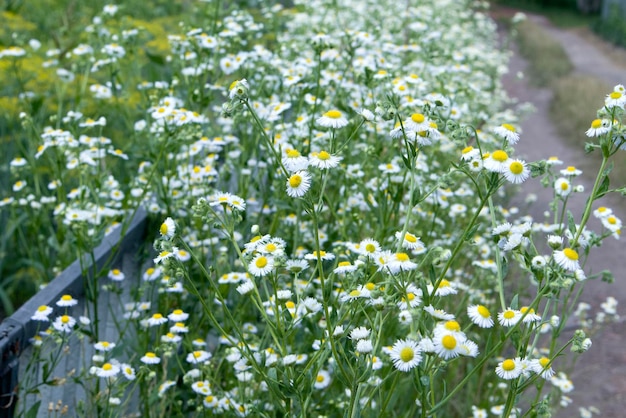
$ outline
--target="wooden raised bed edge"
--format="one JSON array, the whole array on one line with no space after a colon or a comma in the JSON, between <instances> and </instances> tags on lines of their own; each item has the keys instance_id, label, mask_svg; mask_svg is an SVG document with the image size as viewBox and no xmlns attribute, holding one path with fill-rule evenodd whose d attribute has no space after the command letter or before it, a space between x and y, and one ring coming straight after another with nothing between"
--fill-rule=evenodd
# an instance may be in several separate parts
<instances>
[{"instance_id":1,"label":"wooden raised bed edge","mask_svg":"<svg viewBox=\"0 0 626 418\"><path fill-rule=\"evenodd\" d=\"M39 324L30 319L40 305L54 306L63 294L69 294L76 297L84 295L82 267L90 275L94 271L91 257L85 257L81 266L80 260L75 261L43 289L31 298L12 315L0 324L0 418L12 418L17 400L19 358L22 353L30 344L30 340L35 334ZM118 227L111 233L104 237L103 241L94 251L95 266L97 271L104 268L105 264L125 253L144 241L147 222L147 213L143 208L139 208L122 237L123 227Z\"/></svg>"}]
</instances>

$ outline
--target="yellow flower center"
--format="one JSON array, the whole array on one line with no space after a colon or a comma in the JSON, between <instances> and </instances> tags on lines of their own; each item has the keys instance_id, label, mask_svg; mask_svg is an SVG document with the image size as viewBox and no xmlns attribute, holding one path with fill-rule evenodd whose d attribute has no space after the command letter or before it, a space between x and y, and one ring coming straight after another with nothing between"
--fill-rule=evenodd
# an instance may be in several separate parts
<instances>
[{"instance_id":1,"label":"yellow flower center","mask_svg":"<svg viewBox=\"0 0 626 418\"><path fill-rule=\"evenodd\" d=\"M366 283L365 288L369 290L370 291L374 290L375 288L375 284L371 282L367 282L369 283Z\"/></svg>"},{"instance_id":2,"label":"yellow flower center","mask_svg":"<svg viewBox=\"0 0 626 418\"><path fill-rule=\"evenodd\" d=\"M271 243L268 243L265 248L268 252L272 252L276 251L277 248L275 244Z\"/></svg>"},{"instance_id":3,"label":"yellow flower center","mask_svg":"<svg viewBox=\"0 0 626 418\"><path fill-rule=\"evenodd\" d=\"M177 309L173 311L173 314L178 315L184 314L183 313L183 311L179 309Z\"/></svg>"},{"instance_id":4,"label":"yellow flower center","mask_svg":"<svg viewBox=\"0 0 626 418\"><path fill-rule=\"evenodd\" d=\"M576 170L577 169L573 166L568 166L566 170L569 172L575 172Z\"/></svg>"},{"instance_id":5,"label":"yellow flower center","mask_svg":"<svg viewBox=\"0 0 626 418\"><path fill-rule=\"evenodd\" d=\"M446 335L442 338L441 342L443 347L448 350L452 350L456 347L457 343L456 339L454 336L450 335Z\"/></svg>"},{"instance_id":6,"label":"yellow flower center","mask_svg":"<svg viewBox=\"0 0 626 418\"><path fill-rule=\"evenodd\" d=\"M155 269L151 267L152 268L148 268L146 271L146 274L151 275L155 272Z\"/></svg>"},{"instance_id":7,"label":"yellow flower center","mask_svg":"<svg viewBox=\"0 0 626 418\"><path fill-rule=\"evenodd\" d=\"M356 297L360 296L361 292L359 291L361 290L355 289L353 290L348 294L352 297Z\"/></svg>"},{"instance_id":8,"label":"yellow flower center","mask_svg":"<svg viewBox=\"0 0 626 418\"><path fill-rule=\"evenodd\" d=\"M524 314L527 312L529 313L527 314L534 314L535 312L535 310L526 306L522 307L521 306L520 311L523 315Z\"/></svg>"},{"instance_id":9,"label":"yellow flower center","mask_svg":"<svg viewBox=\"0 0 626 418\"><path fill-rule=\"evenodd\" d=\"M69 323L70 321L70 317L67 315L63 315L61 318L61 322L65 324Z\"/></svg>"},{"instance_id":10,"label":"yellow flower center","mask_svg":"<svg viewBox=\"0 0 626 418\"><path fill-rule=\"evenodd\" d=\"M420 123L424 122L425 118L426 117L422 114L418 113L415 113L411 115L411 120L416 123Z\"/></svg>"},{"instance_id":11,"label":"yellow flower center","mask_svg":"<svg viewBox=\"0 0 626 418\"><path fill-rule=\"evenodd\" d=\"M448 280L444 279L440 282L439 288L448 287L450 286L450 282Z\"/></svg>"},{"instance_id":12,"label":"yellow flower center","mask_svg":"<svg viewBox=\"0 0 626 418\"><path fill-rule=\"evenodd\" d=\"M503 162L507 160L508 159L508 155L505 151L499 150L497 150L493 152L492 157L495 160L499 162Z\"/></svg>"},{"instance_id":13,"label":"yellow flower center","mask_svg":"<svg viewBox=\"0 0 626 418\"><path fill-rule=\"evenodd\" d=\"M488 318L490 317L490 313L488 309L484 306L483 305L479 305L477 309L478 314L484 318Z\"/></svg>"},{"instance_id":14,"label":"yellow flower center","mask_svg":"<svg viewBox=\"0 0 626 418\"><path fill-rule=\"evenodd\" d=\"M546 368L550 362L550 359L546 357L541 357L543 358L539 359L539 364L544 368Z\"/></svg>"},{"instance_id":15,"label":"yellow flower center","mask_svg":"<svg viewBox=\"0 0 626 418\"><path fill-rule=\"evenodd\" d=\"M445 322L445 328L450 331L460 331L460 325L457 321L453 320L452 320Z\"/></svg>"},{"instance_id":16,"label":"yellow flower center","mask_svg":"<svg viewBox=\"0 0 626 418\"><path fill-rule=\"evenodd\" d=\"M106 371L110 371L112 369L112 365L109 363L105 363L102 367L102 369Z\"/></svg>"},{"instance_id":17,"label":"yellow flower center","mask_svg":"<svg viewBox=\"0 0 626 418\"><path fill-rule=\"evenodd\" d=\"M326 160L330 159L330 155L329 153L325 151L321 151L318 155L318 159L326 161L324 160Z\"/></svg>"},{"instance_id":18,"label":"yellow flower center","mask_svg":"<svg viewBox=\"0 0 626 418\"><path fill-rule=\"evenodd\" d=\"M153 319L161 319L163 318L162 314L158 313L156 313L152 315Z\"/></svg>"},{"instance_id":19,"label":"yellow flower center","mask_svg":"<svg viewBox=\"0 0 626 418\"><path fill-rule=\"evenodd\" d=\"M145 356L149 358L155 358L156 356L156 354L152 352L147 352Z\"/></svg>"},{"instance_id":20,"label":"yellow flower center","mask_svg":"<svg viewBox=\"0 0 626 418\"><path fill-rule=\"evenodd\" d=\"M594 119L591 124L591 128L592 128L596 129L601 127L602 123L603 122L599 119Z\"/></svg>"},{"instance_id":21,"label":"yellow flower center","mask_svg":"<svg viewBox=\"0 0 626 418\"><path fill-rule=\"evenodd\" d=\"M563 251L564 256L570 260L576 261L580 258L579 257L578 253L574 250L570 248L565 248Z\"/></svg>"},{"instance_id":22,"label":"yellow flower center","mask_svg":"<svg viewBox=\"0 0 626 418\"><path fill-rule=\"evenodd\" d=\"M399 354L400 359L404 362L409 362L414 359L415 353L412 347L404 347L400 352L400 356Z\"/></svg>"},{"instance_id":23,"label":"yellow flower center","mask_svg":"<svg viewBox=\"0 0 626 418\"><path fill-rule=\"evenodd\" d=\"M408 242L412 243L416 243L417 242L417 238L413 235L409 233L406 233L405 236L405 240Z\"/></svg>"},{"instance_id":24,"label":"yellow flower center","mask_svg":"<svg viewBox=\"0 0 626 418\"><path fill-rule=\"evenodd\" d=\"M333 119L338 119L342 117L342 113L340 111L336 110L330 110L324 114L324 116Z\"/></svg>"},{"instance_id":25,"label":"yellow flower center","mask_svg":"<svg viewBox=\"0 0 626 418\"><path fill-rule=\"evenodd\" d=\"M503 361L502 365L502 369L506 371L511 371L515 369L515 365L516 366L514 361L510 359L506 359L508 360Z\"/></svg>"},{"instance_id":26,"label":"yellow flower center","mask_svg":"<svg viewBox=\"0 0 626 418\"><path fill-rule=\"evenodd\" d=\"M286 151L287 156L290 158L296 158L301 156L301 155L298 150L292 149L290 149Z\"/></svg>"},{"instance_id":27,"label":"yellow flower center","mask_svg":"<svg viewBox=\"0 0 626 418\"><path fill-rule=\"evenodd\" d=\"M613 225L617 223L617 218L613 216L611 216L607 218L608 223Z\"/></svg>"},{"instance_id":28,"label":"yellow flower center","mask_svg":"<svg viewBox=\"0 0 626 418\"><path fill-rule=\"evenodd\" d=\"M610 95L611 99L612 99L616 100L621 98L622 96L623 95L619 92L612 92Z\"/></svg>"},{"instance_id":29,"label":"yellow flower center","mask_svg":"<svg viewBox=\"0 0 626 418\"><path fill-rule=\"evenodd\" d=\"M524 168L523 164L517 161L515 161L511 163L509 168L512 174L518 175L522 173Z\"/></svg>"},{"instance_id":30,"label":"yellow flower center","mask_svg":"<svg viewBox=\"0 0 626 418\"><path fill-rule=\"evenodd\" d=\"M516 132L516 131L515 127L510 124L504 123L506 124L502 124L502 127L511 132Z\"/></svg>"},{"instance_id":31,"label":"yellow flower center","mask_svg":"<svg viewBox=\"0 0 626 418\"><path fill-rule=\"evenodd\" d=\"M290 187L294 188L298 188L302 182L302 177L296 173L289 178L289 183Z\"/></svg>"},{"instance_id":32,"label":"yellow flower center","mask_svg":"<svg viewBox=\"0 0 626 418\"><path fill-rule=\"evenodd\" d=\"M370 253L372 253L376 251L376 246L374 244L370 243L369 243L365 246L365 250Z\"/></svg>"},{"instance_id":33,"label":"yellow flower center","mask_svg":"<svg viewBox=\"0 0 626 418\"><path fill-rule=\"evenodd\" d=\"M466 147L462 150L462 154L466 154L470 152L474 149L472 146L468 146Z\"/></svg>"},{"instance_id":34,"label":"yellow flower center","mask_svg":"<svg viewBox=\"0 0 626 418\"><path fill-rule=\"evenodd\" d=\"M194 351L193 353L193 357L196 358L198 358L202 356L202 352L200 351Z\"/></svg>"},{"instance_id":35,"label":"yellow flower center","mask_svg":"<svg viewBox=\"0 0 626 418\"><path fill-rule=\"evenodd\" d=\"M396 255L396 259L401 262L404 262L409 261L409 256L405 253L397 253Z\"/></svg>"},{"instance_id":36,"label":"yellow flower center","mask_svg":"<svg viewBox=\"0 0 626 418\"><path fill-rule=\"evenodd\" d=\"M292 301L289 301L285 302L285 305L287 309L294 309L295 307L295 303Z\"/></svg>"},{"instance_id":37,"label":"yellow flower center","mask_svg":"<svg viewBox=\"0 0 626 418\"><path fill-rule=\"evenodd\" d=\"M562 182L560 188L561 186L561 190L565 191L569 189L569 184L566 182Z\"/></svg>"},{"instance_id":38,"label":"yellow flower center","mask_svg":"<svg viewBox=\"0 0 626 418\"><path fill-rule=\"evenodd\" d=\"M49 308L45 305L41 305L38 309L39 312L43 312L47 310Z\"/></svg>"},{"instance_id":39,"label":"yellow flower center","mask_svg":"<svg viewBox=\"0 0 626 418\"><path fill-rule=\"evenodd\" d=\"M515 316L515 312L511 310L508 310L503 313L503 317L506 319L513 319Z\"/></svg>"},{"instance_id":40,"label":"yellow flower center","mask_svg":"<svg viewBox=\"0 0 626 418\"><path fill-rule=\"evenodd\" d=\"M266 257L261 256L256 260L255 264L257 268L264 268L268 263L268 261Z\"/></svg>"},{"instance_id":41,"label":"yellow flower center","mask_svg":"<svg viewBox=\"0 0 626 418\"><path fill-rule=\"evenodd\" d=\"M160 231L161 235L166 235L168 232L168 227L166 223L164 223L166 222L162 223L160 227Z\"/></svg>"},{"instance_id":42,"label":"yellow flower center","mask_svg":"<svg viewBox=\"0 0 626 418\"><path fill-rule=\"evenodd\" d=\"M346 267L351 265L352 264L348 261L342 261L344 262L339 262L338 265L340 267Z\"/></svg>"},{"instance_id":43,"label":"yellow flower center","mask_svg":"<svg viewBox=\"0 0 626 418\"><path fill-rule=\"evenodd\" d=\"M316 381L319 383L323 382L325 379L323 375L319 374L318 374L316 378Z\"/></svg>"},{"instance_id":44,"label":"yellow flower center","mask_svg":"<svg viewBox=\"0 0 626 418\"><path fill-rule=\"evenodd\" d=\"M119 269L113 269L112 272L113 275L119 275L121 273Z\"/></svg>"}]
</instances>

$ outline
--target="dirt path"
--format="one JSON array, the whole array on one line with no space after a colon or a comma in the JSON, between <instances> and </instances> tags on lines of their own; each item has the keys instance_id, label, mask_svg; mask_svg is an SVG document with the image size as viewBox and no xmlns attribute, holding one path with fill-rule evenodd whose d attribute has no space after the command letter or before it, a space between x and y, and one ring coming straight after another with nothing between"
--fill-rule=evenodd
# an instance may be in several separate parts
<instances>
[{"instance_id":1,"label":"dirt path","mask_svg":"<svg viewBox=\"0 0 626 418\"><path fill-rule=\"evenodd\" d=\"M621 321L607 327L592 338L594 344L589 351L580 357L577 367L570 377L574 381L575 389L569 396L575 401L570 406L559 413L559 417L579 416L578 407L594 406L600 409L602 417L625 417L626 409L626 322ZM569 165L581 166L585 158L600 159L597 154L585 155L582 149L575 149L568 143L558 136L556 128L549 118L549 107L552 96L551 90L529 86L527 81L516 77L517 72L525 70L527 64L515 50L510 63L510 71L504 79L504 85L510 96L533 104L537 111L523 122L521 139L515 151L530 161L545 159L555 155L564 162L563 168ZM626 235L620 242L612 238L607 239L599 249L594 249L585 267L588 276L606 269L611 270L615 275L615 284L609 284L596 280L587 282L581 300L591 304L593 312L601 311L600 304L610 295L621 301L617 312L623 312L626 304ZM613 85L626 82L626 69L618 67L590 43L575 33L552 27L544 17L528 16L547 29L551 36L562 43L575 67L575 72L593 75ZM552 197L552 191L542 187L537 179L531 179L525 183L525 192L537 194L538 199L530 213L536 221L542 221ZM612 196L594 203L594 208L602 205L612 208L619 218L626 222L626 199L619 196ZM582 196L573 195L568 206L579 220L586 202ZM593 178L584 176L577 178L575 184L582 184L588 192L593 187ZM600 224L592 218L588 225L593 230L600 231ZM558 359L554 366L558 372ZM590 177L596 173L587 173ZM603 95L609 92L598 92ZM566 337L570 338L571 330Z\"/></svg>"}]
</instances>

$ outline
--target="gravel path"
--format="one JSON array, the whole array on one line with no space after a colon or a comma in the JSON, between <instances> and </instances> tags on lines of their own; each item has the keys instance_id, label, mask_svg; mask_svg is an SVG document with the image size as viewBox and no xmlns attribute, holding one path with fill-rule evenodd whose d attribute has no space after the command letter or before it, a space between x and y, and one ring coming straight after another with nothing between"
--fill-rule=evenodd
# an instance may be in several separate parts
<instances>
[{"instance_id":1,"label":"gravel path","mask_svg":"<svg viewBox=\"0 0 626 418\"><path fill-rule=\"evenodd\" d=\"M579 416L578 407L594 406L600 409L602 417L626 417L626 322L622 321L616 324L611 324L592 338L594 344L589 351L581 356L571 377L576 389L568 395L574 400L573 404L559 413L559 417ZM598 154L585 155L582 149L575 149L568 143L558 136L556 128L549 118L549 107L552 96L551 90L529 86L528 81L516 77L517 71L524 71L527 64L515 50L510 63L510 71L502 81L510 96L516 98L521 102L531 102L537 111L523 122L521 138L515 151L530 162L556 156L564 162L563 168L569 165L582 166L584 159L601 159ZM601 248L594 249L585 267L588 276L606 269L611 270L615 275L615 283L609 284L596 280L587 282L581 300L591 304L593 313L600 310L600 304L610 295L621 301L617 312L623 312L626 300L626 243L624 238L620 241L610 238L605 240ZM594 76L602 79L611 85L626 83L626 69L618 67L587 41L573 32L555 28L543 17L529 15L530 19L546 28L551 36L562 43L575 67L575 72ZM537 222L544 219L543 213L552 199L552 191L542 187L537 179L530 179L525 184L524 191L537 194L538 199L529 212ZM626 199L620 196L610 196L594 203L594 208L603 205L611 208L620 219L626 221ZM584 197L573 195L568 206L579 221L585 205ZM582 184L588 192L593 187L593 178L584 176L577 179L575 184ZM592 217L588 225L593 230L600 231L600 224ZM568 331L564 337L570 338L573 331ZM559 363L558 359L553 367L558 371ZM618 157L624 163L624 154ZM595 172L587 175L595 177Z\"/></svg>"}]
</instances>

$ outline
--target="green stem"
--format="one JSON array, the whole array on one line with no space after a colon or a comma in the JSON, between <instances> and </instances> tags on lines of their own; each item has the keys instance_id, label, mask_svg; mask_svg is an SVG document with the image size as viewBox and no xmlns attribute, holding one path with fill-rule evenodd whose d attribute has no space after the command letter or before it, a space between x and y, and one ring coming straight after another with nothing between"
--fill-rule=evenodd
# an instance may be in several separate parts
<instances>
[{"instance_id":1,"label":"green stem","mask_svg":"<svg viewBox=\"0 0 626 418\"><path fill-rule=\"evenodd\" d=\"M604 176L604 172L608 161L608 157L604 156L603 157L602 163L598 171L591 194L589 195L583 216L572 243L573 246L577 246L579 239L592 211L592 206L594 201L596 200L599 187Z\"/></svg>"}]
</instances>

